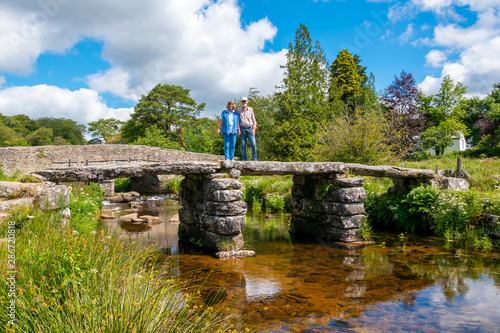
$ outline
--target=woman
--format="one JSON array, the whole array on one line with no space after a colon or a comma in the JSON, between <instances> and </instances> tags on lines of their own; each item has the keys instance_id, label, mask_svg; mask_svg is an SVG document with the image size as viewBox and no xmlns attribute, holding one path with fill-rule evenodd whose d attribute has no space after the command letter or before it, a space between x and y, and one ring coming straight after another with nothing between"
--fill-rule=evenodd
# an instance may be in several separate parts
<instances>
[{"instance_id":1,"label":"woman","mask_svg":"<svg viewBox=\"0 0 500 333\"><path fill-rule=\"evenodd\" d=\"M235 111L235 104L232 100L227 103L227 109L222 112L219 125L217 132L219 135L222 131L223 136L224 150L225 160L234 160L234 156L235 146L237 135L240 135L239 117L238 112Z\"/></svg>"}]
</instances>

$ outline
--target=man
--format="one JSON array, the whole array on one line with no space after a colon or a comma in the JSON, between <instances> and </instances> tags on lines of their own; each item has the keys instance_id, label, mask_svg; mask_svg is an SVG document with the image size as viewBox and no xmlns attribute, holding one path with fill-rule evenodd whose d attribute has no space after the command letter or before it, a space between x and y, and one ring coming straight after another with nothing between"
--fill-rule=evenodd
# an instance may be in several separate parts
<instances>
[{"instance_id":1,"label":"man","mask_svg":"<svg viewBox=\"0 0 500 333\"><path fill-rule=\"evenodd\" d=\"M247 160L247 153L246 148L248 139L250 143L252 154L252 160L255 161L257 160L257 154L255 134L257 127L256 121L253 108L248 106L248 101L247 97L242 97L241 102L242 106L237 109L240 119L240 127L241 131L240 138L241 142L242 158L243 162Z\"/></svg>"}]
</instances>

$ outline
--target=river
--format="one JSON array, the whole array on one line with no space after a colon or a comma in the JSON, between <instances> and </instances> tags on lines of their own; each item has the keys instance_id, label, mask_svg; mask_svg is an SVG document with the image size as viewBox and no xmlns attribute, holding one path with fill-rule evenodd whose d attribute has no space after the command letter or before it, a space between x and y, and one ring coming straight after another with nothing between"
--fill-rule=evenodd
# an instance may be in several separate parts
<instances>
[{"instance_id":1,"label":"river","mask_svg":"<svg viewBox=\"0 0 500 333\"><path fill-rule=\"evenodd\" d=\"M245 248L256 251L256 256L238 259L219 260L178 241L177 232L178 224L169 222L179 209L179 205L163 203L161 196L144 199L144 213L160 216L163 223L152 226L125 225L116 219L102 220L108 229L120 231L123 238L153 246L171 261L171 273L182 279L192 279L204 284L201 293L208 304L214 297L230 303L230 311L268 332L500 332L500 262L498 253L484 254L444 246L444 239L388 234L374 236L374 244L355 246L334 243L294 241L288 231L288 218L284 216L266 218L265 214L247 212L247 224L244 230ZM125 204L105 204L105 209L128 208Z\"/></svg>"}]
</instances>

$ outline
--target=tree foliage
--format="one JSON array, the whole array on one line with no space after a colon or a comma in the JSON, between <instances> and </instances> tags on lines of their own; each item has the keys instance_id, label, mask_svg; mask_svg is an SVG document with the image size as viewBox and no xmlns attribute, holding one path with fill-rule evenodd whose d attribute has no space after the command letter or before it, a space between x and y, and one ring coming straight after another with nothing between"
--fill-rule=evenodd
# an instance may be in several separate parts
<instances>
[{"instance_id":1,"label":"tree foliage","mask_svg":"<svg viewBox=\"0 0 500 333\"><path fill-rule=\"evenodd\" d=\"M95 138L101 139L103 142L107 142L108 138L110 138L115 135L116 135L120 132L120 128L123 122L114 118L108 118L106 119L102 118L97 121L88 123L89 127L88 130L91 135Z\"/></svg>"},{"instance_id":2,"label":"tree foliage","mask_svg":"<svg viewBox=\"0 0 500 333\"><path fill-rule=\"evenodd\" d=\"M294 43L290 43L287 55L287 61L284 67L284 79L275 98L277 111L273 115L274 128L273 128L275 140L269 143L269 158L277 160L287 161L308 160L313 159L316 132L321 124L332 118L327 100L328 78L328 65L322 49L318 42L313 44L307 28L302 23L296 31Z\"/></svg>"},{"instance_id":3,"label":"tree foliage","mask_svg":"<svg viewBox=\"0 0 500 333\"><path fill-rule=\"evenodd\" d=\"M122 127L122 137L129 142L134 142L141 137L145 137L147 129L156 126L155 132L171 142L176 142L181 147L185 147L184 136L185 128L191 120L203 110L205 103L197 105L194 99L190 97L189 90L179 86L164 84L158 84L145 96L143 95L135 107L130 119Z\"/></svg>"},{"instance_id":4,"label":"tree foliage","mask_svg":"<svg viewBox=\"0 0 500 333\"><path fill-rule=\"evenodd\" d=\"M407 146L411 152L416 149L420 134L424 127L424 116L420 108L421 91L416 85L415 81L412 74L402 71L399 76L395 76L393 81L384 91L381 101L385 109L385 116L390 126L401 134L400 142L394 143ZM388 140L393 140L393 138L388 138Z\"/></svg>"},{"instance_id":5,"label":"tree foliage","mask_svg":"<svg viewBox=\"0 0 500 333\"><path fill-rule=\"evenodd\" d=\"M82 145L86 143L84 136L85 131L86 133L86 126L78 123L70 119L62 118L43 117L36 120L37 124L41 127L50 128L53 132L53 137L60 136L68 142L73 145Z\"/></svg>"},{"instance_id":6,"label":"tree foliage","mask_svg":"<svg viewBox=\"0 0 500 333\"><path fill-rule=\"evenodd\" d=\"M398 149L404 149L403 145L396 147L393 142L388 142L385 138L388 134L389 128L386 121L383 116L375 112L362 112L358 111L353 115L346 113L341 117L337 117L332 123L325 126L322 131L321 136L322 145L319 151L322 160L331 161L368 164L372 164L376 165L393 162L398 159L396 152L402 154ZM399 135L396 131L389 134L395 136Z\"/></svg>"}]
</instances>

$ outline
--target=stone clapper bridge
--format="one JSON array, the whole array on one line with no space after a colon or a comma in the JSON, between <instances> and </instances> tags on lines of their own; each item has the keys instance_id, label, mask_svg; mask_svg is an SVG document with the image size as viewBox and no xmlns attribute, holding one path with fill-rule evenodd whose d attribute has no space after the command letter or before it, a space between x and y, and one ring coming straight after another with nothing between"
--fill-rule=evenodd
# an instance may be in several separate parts
<instances>
[{"instance_id":1,"label":"stone clapper bridge","mask_svg":"<svg viewBox=\"0 0 500 333\"><path fill-rule=\"evenodd\" d=\"M130 178L132 182L132 189L143 193L158 190L160 185L158 175L184 175L181 185L180 194L181 200L179 234L180 241L188 242L193 239L200 241L205 249L216 252L217 257L230 257L252 255L254 251L240 251L244 244L242 233L246 220L247 205L242 199L241 183L238 179L243 175L293 175L292 199L293 211L291 222L297 235L311 236L321 241L336 242L357 242L361 240L359 231L366 219L364 204L366 193L363 187L364 179L349 177L348 170L355 175L392 178L394 185L393 190L407 192L410 185L429 183L435 176L434 171L386 166L370 166L337 162L278 162L254 161L250 162L231 161L209 162L178 161L174 162L142 163L100 166L87 166L65 167L35 171L34 174L46 181L61 182L83 181L99 183L109 196L113 193L114 178Z\"/></svg>"}]
</instances>

